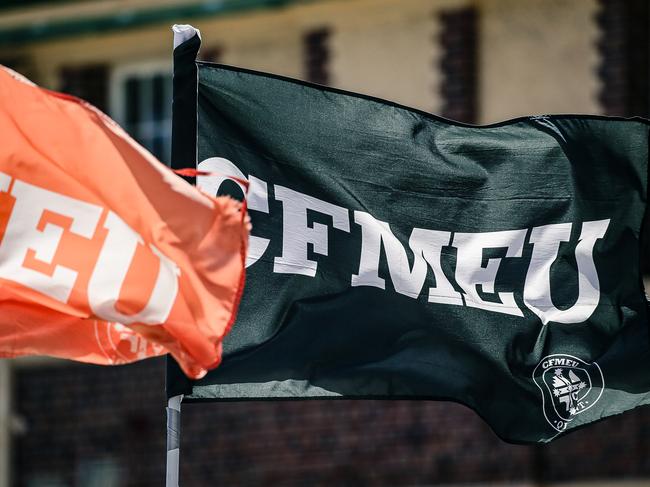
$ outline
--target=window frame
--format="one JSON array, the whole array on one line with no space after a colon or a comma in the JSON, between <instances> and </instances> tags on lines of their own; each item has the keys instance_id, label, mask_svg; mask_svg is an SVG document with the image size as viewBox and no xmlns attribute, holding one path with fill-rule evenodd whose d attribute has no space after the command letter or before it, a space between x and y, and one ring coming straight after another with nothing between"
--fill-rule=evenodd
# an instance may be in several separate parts
<instances>
[{"instance_id":1,"label":"window frame","mask_svg":"<svg viewBox=\"0 0 650 487\"><path fill-rule=\"evenodd\" d=\"M173 66L171 60L156 59L139 62L133 62L121 64L111 69L108 82L108 106L110 111L110 115L121 127L128 131L127 115L126 110L126 94L125 85L127 80L132 78L143 79L150 79L157 75L167 75L171 80L173 72ZM171 105L172 101L171 82L170 84L168 101L169 109L170 131L168 139L164 144L165 149L164 152L169 157L171 153ZM130 136L137 140L137 134L129 133ZM146 149L153 153L153 149L145 146ZM168 165L169 161L162 160Z\"/></svg>"}]
</instances>

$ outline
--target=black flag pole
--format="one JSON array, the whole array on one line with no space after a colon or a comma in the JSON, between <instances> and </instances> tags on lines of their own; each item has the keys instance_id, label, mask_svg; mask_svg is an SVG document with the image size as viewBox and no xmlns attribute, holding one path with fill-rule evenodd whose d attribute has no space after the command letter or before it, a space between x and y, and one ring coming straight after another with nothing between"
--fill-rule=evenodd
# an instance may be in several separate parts
<instances>
[{"instance_id":1,"label":"black flag pole","mask_svg":"<svg viewBox=\"0 0 650 487\"><path fill-rule=\"evenodd\" d=\"M197 96L198 76L195 61L200 45L200 31L189 25L174 25L172 29L174 34L173 68L172 124L171 165L173 169L185 168L196 165L197 105ZM181 404L183 397L182 393L168 398L167 413L167 445L166 468L166 487L178 487L179 483L181 416ZM194 183L194 178L186 178L189 182ZM169 356L167 361L174 361Z\"/></svg>"}]
</instances>

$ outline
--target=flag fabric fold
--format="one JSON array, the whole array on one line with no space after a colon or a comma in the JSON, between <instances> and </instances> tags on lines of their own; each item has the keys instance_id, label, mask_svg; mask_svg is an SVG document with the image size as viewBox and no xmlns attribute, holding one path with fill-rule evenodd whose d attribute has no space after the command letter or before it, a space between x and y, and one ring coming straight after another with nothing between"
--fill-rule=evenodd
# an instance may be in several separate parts
<instances>
[{"instance_id":1,"label":"flag fabric fold","mask_svg":"<svg viewBox=\"0 0 650 487\"><path fill-rule=\"evenodd\" d=\"M199 378L220 362L222 340L233 323L244 282L244 268L249 224L242 204L228 197L213 198L192 187L154 158L103 113L79 99L37 87L4 67L0 69L0 307L0 356L47 355L100 364L119 364L170 352L190 377Z\"/></svg>"},{"instance_id":2,"label":"flag fabric fold","mask_svg":"<svg viewBox=\"0 0 650 487\"><path fill-rule=\"evenodd\" d=\"M194 61L200 42L196 36L175 48L184 55L175 69L198 76L182 95L198 99L197 112L186 115L185 134L197 130L198 138L173 136L175 145L198 155L198 168L248 180L247 202L254 228L250 237L246 287L234 330L224 342L224 364L199 381L187 381L170 362L167 395L184 394L184 401L279 399L443 399L464 403L481 415L501 438L514 442L544 442L592 422L650 402L650 355L647 306L640 267L642 226L647 206L649 122L645 120L571 115L525 117L482 127L457 123L387 101L250 70ZM207 192L244 192L224 177L199 176L196 183Z\"/></svg>"}]
</instances>

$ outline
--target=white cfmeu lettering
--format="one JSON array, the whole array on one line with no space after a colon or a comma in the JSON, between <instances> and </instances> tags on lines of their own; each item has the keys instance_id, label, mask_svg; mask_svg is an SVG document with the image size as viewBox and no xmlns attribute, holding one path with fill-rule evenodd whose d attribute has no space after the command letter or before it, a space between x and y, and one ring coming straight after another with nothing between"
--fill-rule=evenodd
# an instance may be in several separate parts
<instances>
[{"instance_id":1,"label":"white cfmeu lettering","mask_svg":"<svg viewBox=\"0 0 650 487\"><path fill-rule=\"evenodd\" d=\"M351 277L351 286L371 286L385 289L385 279L378 276L382 242L384 249L390 275L396 292L415 298L419 297L428 272L428 265L432 269L436 285L429 288L428 302L462 305L462 296L453 288L441 269L441 249L450 244L451 232L446 232L413 228L408 244L414 255L413 267L410 266L406 250L392 232L388 223L377 220L366 212L354 211L354 222L361 226L362 232L361 254L358 273Z\"/></svg>"},{"instance_id":2,"label":"white cfmeu lettering","mask_svg":"<svg viewBox=\"0 0 650 487\"><path fill-rule=\"evenodd\" d=\"M487 258L487 264L483 268L484 249L506 249L505 258L521 257L526 233L526 229L496 232L470 233L456 233L453 238L453 244L458 250L456 277L458 283L463 289L465 293L465 301L467 306L518 316L524 315L517 305L512 292L495 293L495 286L497 275L502 258ZM478 294L478 285L483 293L495 295L499 301L486 301Z\"/></svg>"},{"instance_id":3,"label":"white cfmeu lettering","mask_svg":"<svg viewBox=\"0 0 650 487\"><path fill-rule=\"evenodd\" d=\"M0 172L0 192L10 193L15 199L0 246L0 278L17 283L62 303L67 303L78 277L78 271L54 262L64 231L89 239L93 239L104 208L15 179ZM143 244L142 238L114 213L108 210L104 226L108 232L90 276L87 292L90 308L96 317L125 324L135 323L156 324L163 323L169 315L178 291L178 266L151 244L148 250L157 258L159 265L158 275L148 301L138 313L129 315L118 312L115 307L137 246ZM25 266L27 258L51 267L43 271Z\"/></svg>"},{"instance_id":4,"label":"white cfmeu lettering","mask_svg":"<svg viewBox=\"0 0 650 487\"><path fill-rule=\"evenodd\" d=\"M176 264L166 257L153 245L149 246L151 250L159 259L159 269L152 293L149 300L144 308L136 314L128 315L119 312L115 306L119 298L120 292L138 245L144 244L142 238L114 213L109 210L104 226L108 231L107 235L88 285L88 298L90 307L95 315L106 320L126 324L136 323L151 324L163 323L169 314L178 291L178 276L180 272Z\"/></svg>"},{"instance_id":5,"label":"white cfmeu lettering","mask_svg":"<svg viewBox=\"0 0 650 487\"><path fill-rule=\"evenodd\" d=\"M577 268L578 297L573 305L556 308L551 298L551 268L556 261L563 266L567 250L560 255L560 242L570 242L573 223L561 223L529 228L487 232L455 232L413 227L406 247L392 230L389 222L379 220L366 211L353 211L353 222L360 227L359 262L349 281L351 287L372 287L385 290L388 276L395 292L416 300L424 292L429 303L464 306L521 317L528 308L545 324L552 322L569 324L584 322L593 314L600 301L600 284L594 257L595 244L605 236L610 219L583 222L575 253ZM275 200L282 203L282 254L274 258L271 272L316 277L320 259L311 253L328 256L330 248L329 236L335 234L339 243L341 232L331 232L330 225L315 222L309 225L309 215L331 219L331 228L350 234L350 210L281 185L273 185ZM199 164L199 168L225 173L224 177L210 177L197 180L214 194L228 175L244 179L243 173L230 161L220 158L211 158ZM269 210L268 183L249 174L250 188L247 197L249 208L273 218ZM270 239L251 236L251 254L246 265L257 262L270 245ZM526 272L513 276L513 269L521 270L522 266L507 266L515 259L524 259L525 245L533 248ZM388 275L380 275L382 259L387 263Z\"/></svg>"},{"instance_id":6,"label":"white cfmeu lettering","mask_svg":"<svg viewBox=\"0 0 650 487\"><path fill-rule=\"evenodd\" d=\"M593 251L596 241L604 237L609 224L609 220L584 222L575 253L578 277L578 297L576 301L570 308L562 310L556 308L551 299L551 266L556 259L559 249L560 243L570 241L572 224L553 224L533 228L531 233L530 242L534 244L531 260L526 278L524 293L524 302L545 324L551 321L561 323L579 323L585 321L595 310L598 304L600 295L599 280L593 257Z\"/></svg>"},{"instance_id":7,"label":"white cfmeu lettering","mask_svg":"<svg viewBox=\"0 0 650 487\"><path fill-rule=\"evenodd\" d=\"M273 271L277 273L300 274L312 277L316 275L317 262L308 258L308 245L312 246L313 252L328 256L328 226L315 222L309 227L308 222L308 211L324 214L331 217L333 227L346 232L350 230L348 210L344 208L298 192L285 187L275 185L275 198L283 203L283 238L282 255L275 258Z\"/></svg>"},{"instance_id":8,"label":"white cfmeu lettering","mask_svg":"<svg viewBox=\"0 0 650 487\"><path fill-rule=\"evenodd\" d=\"M542 368L545 369L556 366L565 366L578 367L579 363L576 361L564 358L557 359L553 359L545 360L542 364Z\"/></svg>"},{"instance_id":9,"label":"white cfmeu lettering","mask_svg":"<svg viewBox=\"0 0 650 487\"><path fill-rule=\"evenodd\" d=\"M67 218L70 222L67 229L71 232L89 239L93 236L103 208L35 186L16 179L11 190L11 195L16 199L0 247L0 278L14 281L63 303L67 302L77 277L78 272L62 265L55 265L50 275L23 266L29 250L34 253L34 258L46 264L52 264L63 233L64 228L45 220L44 212L49 211ZM4 187L8 178L7 174L1 174Z\"/></svg>"},{"instance_id":10,"label":"white cfmeu lettering","mask_svg":"<svg viewBox=\"0 0 650 487\"><path fill-rule=\"evenodd\" d=\"M246 198L247 209L263 213L269 214L267 183L253 176L246 177L231 161L223 158L214 157L205 160L198 164L197 168L202 171L215 173L208 176L197 176L197 186L209 194L217 195L220 187L226 179L232 180L240 187ZM269 244L269 240L252 234L249 236L248 249L246 260L246 268L253 264L263 256ZM249 180L249 187L248 191L237 181L231 178Z\"/></svg>"}]
</instances>

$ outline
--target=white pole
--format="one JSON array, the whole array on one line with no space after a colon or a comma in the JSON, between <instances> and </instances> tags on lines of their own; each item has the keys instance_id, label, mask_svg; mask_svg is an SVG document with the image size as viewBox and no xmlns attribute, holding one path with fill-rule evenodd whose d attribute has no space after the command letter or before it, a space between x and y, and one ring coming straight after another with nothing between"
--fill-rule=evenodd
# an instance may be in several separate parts
<instances>
[{"instance_id":1,"label":"white pole","mask_svg":"<svg viewBox=\"0 0 650 487\"><path fill-rule=\"evenodd\" d=\"M11 421L11 380L10 361L7 359L0 359L0 487L9 487L10 483L10 443L11 437L10 433Z\"/></svg>"},{"instance_id":2,"label":"white pole","mask_svg":"<svg viewBox=\"0 0 650 487\"><path fill-rule=\"evenodd\" d=\"M181 428L181 404L183 395L172 396L168 401L167 414L167 455L166 478L166 487L178 487L179 483L180 438Z\"/></svg>"}]
</instances>

